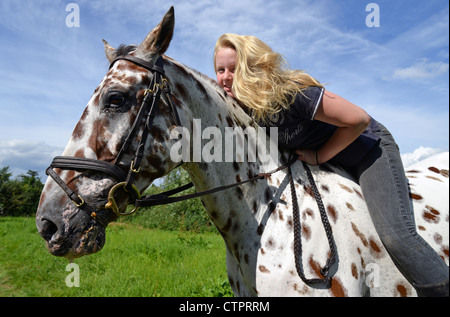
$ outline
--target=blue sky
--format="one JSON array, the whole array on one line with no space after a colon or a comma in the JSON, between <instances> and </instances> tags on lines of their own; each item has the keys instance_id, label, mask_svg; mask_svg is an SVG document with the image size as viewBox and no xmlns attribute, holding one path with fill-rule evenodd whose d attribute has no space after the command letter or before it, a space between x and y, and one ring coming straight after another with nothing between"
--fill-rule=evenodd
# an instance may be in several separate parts
<instances>
[{"instance_id":1,"label":"blue sky","mask_svg":"<svg viewBox=\"0 0 450 317\"><path fill-rule=\"evenodd\" d=\"M292 68L303 69L327 85L327 89L340 95L365 109L371 115L390 129L398 142L402 154L449 151L449 3L443 0L380 0L376 1L352 0L299 0L295 1L225 0L220 1L200 0L98 0L61 1L57 0L1 0L0 8L0 167L9 165L16 174L30 169L38 171L42 177L53 156L61 153L93 92L107 71L108 63L104 55L102 37L115 47L122 43L140 43L173 4L176 15L175 35L166 54L214 78L212 55L215 42L220 35L227 32L256 35L285 57ZM80 27L66 26L66 6L75 2L80 8ZM376 3L379 7L380 27L370 27L366 25L368 3Z\"/></svg>"}]
</instances>

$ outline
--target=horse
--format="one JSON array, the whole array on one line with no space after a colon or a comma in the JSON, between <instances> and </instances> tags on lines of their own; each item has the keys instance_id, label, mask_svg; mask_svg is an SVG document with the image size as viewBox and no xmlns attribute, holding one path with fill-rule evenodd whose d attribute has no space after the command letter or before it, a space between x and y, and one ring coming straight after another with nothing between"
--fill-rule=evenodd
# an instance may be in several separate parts
<instances>
[{"instance_id":1,"label":"horse","mask_svg":"<svg viewBox=\"0 0 450 317\"><path fill-rule=\"evenodd\" d=\"M111 66L90 99L61 157L56 157L47 171L49 175L42 192L36 216L36 226L51 254L72 259L100 251L105 244L105 227L127 211L127 204L136 202L152 182L180 166L187 171L197 191L201 192L228 184L243 183L238 186L202 196L201 200L209 217L223 238L226 246L226 263L229 282L235 296L416 296L415 290L395 266L377 235L358 184L343 168L330 164L309 167L316 186L311 183L304 165L299 160L291 161L288 152L280 148L263 158L245 159L251 150L244 146L244 156L236 150L241 145L264 141L262 148L270 149L275 141L266 133L234 133L235 150L218 138L226 134L227 129L242 130L259 127L254 120L210 78L165 55L174 31L174 11L173 6L140 45L121 45L116 49L104 40L105 54ZM448 153L407 170L418 231L448 263ZM314 187L318 189L333 238L330 244L317 205ZM190 136L201 135L200 139L184 138L187 148L182 148L180 139L184 132ZM331 252L335 257L328 267L328 274L321 269L330 257ZM243 181L267 171L273 171L248 183ZM300 272L309 278L328 283L309 283ZM200 149L209 159L196 158ZM231 161L222 158L231 153L237 152ZM202 147L197 146L212 136L213 139ZM199 135L198 124L198 120L205 129ZM302 251L297 250L299 238ZM185 155L180 158L180 149Z\"/></svg>"}]
</instances>

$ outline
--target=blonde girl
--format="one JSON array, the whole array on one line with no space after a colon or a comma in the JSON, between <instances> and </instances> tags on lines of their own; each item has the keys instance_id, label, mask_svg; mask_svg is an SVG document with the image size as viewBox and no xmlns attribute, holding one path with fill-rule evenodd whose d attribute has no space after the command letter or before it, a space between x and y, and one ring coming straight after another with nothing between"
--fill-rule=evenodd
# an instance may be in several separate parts
<instances>
[{"instance_id":1,"label":"blonde girl","mask_svg":"<svg viewBox=\"0 0 450 317\"><path fill-rule=\"evenodd\" d=\"M416 232L412 204L409 197L408 185L397 144L388 130L359 107L339 96L328 91L315 79L302 71L289 69L285 60L262 41L255 37L226 33L217 40L214 55L214 66L218 83L229 96L238 100L243 109L263 126L269 127L274 126L278 127L280 145L295 152L300 160L312 165L316 165L328 162L337 163L349 171L355 178L361 187L373 222L382 241L398 268L415 288L419 296L449 296L449 269L443 260Z\"/></svg>"}]
</instances>

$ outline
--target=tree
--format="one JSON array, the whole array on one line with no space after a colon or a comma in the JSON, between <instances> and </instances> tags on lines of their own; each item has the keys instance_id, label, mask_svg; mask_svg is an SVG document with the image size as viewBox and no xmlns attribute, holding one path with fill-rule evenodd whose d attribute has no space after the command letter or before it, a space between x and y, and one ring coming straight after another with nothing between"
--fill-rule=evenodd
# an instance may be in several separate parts
<instances>
[{"instance_id":1,"label":"tree","mask_svg":"<svg viewBox=\"0 0 450 317\"><path fill-rule=\"evenodd\" d=\"M197 232L214 231L216 230L209 219L201 202L200 198L198 198L165 205L160 205L152 207L139 209L136 213L128 217L123 217L118 221L132 222L141 226L149 228L156 228L166 230L197 231ZM144 195L154 195L186 184L191 181L187 172L181 168L172 171L162 179L162 183L159 187L154 184L145 191ZM180 194L181 195L192 193L196 190L192 188Z\"/></svg>"},{"instance_id":2,"label":"tree","mask_svg":"<svg viewBox=\"0 0 450 317\"><path fill-rule=\"evenodd\" d=\"M10 181L10 178L12 175L9 170L9 166L7 166L0 169L0 215L4 215L5 213L5 208L8 204L9 196L8 192L7 185Z\"/></svg>"},{"instance_id":3,"label":"tree","mask_svg":"<svg viewBox=\"0 0 450 317\"><path fill-rule=\"evenodd\" d=\"M9 166L0 169L0 215L17 216L26 216L33 215L37 209L41 192L43 188L43 185L36 171L29 170L26 174L19 175L19 177L15 179L11 179L12 174L9 170Z\"/></svg>"},{"instance_id":4,"label":"tree","mask_svg":"<svg viewBox=\"0 0 450 317\"><path fill-rule=\"evenodd\" d=\"M191 199L172 204L167 206L170 211L178 216L179 220L180 229L200 231L212 225L201 201L199 197L194 199ZM183 168L178 168L164 177L162 188L165 191L173 189L186 184L190 182L190 178L187 172ZM196 189L191 189L181 194L193 193Z\"/></svg>"}]
</instances>

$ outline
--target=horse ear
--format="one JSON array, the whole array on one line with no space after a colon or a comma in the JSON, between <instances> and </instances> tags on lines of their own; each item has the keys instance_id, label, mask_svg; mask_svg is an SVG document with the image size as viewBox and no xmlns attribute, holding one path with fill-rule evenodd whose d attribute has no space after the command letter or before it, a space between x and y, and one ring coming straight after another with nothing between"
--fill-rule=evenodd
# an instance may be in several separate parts
<instances>
[{"instance_id":1,"label":"horse ear","mask_svg":"<svg viewBox=\"0 0 450 317\"><path fill-rule=\"evenodd\" d=\"M103 39L101 40L103 41L105 48L105 53L107 58L110 63L114 60L115 56L115 51L116 51L108 42Z\"/></svg>"},{"instance_id":2,"label":"horse ear","mask_svg":"<svg viewBox=\"0 0 450 317\"><path fill-rule=\"evenodd\" d=\"M173 35L175 21L174 12L174 8L173 5L165 15L160 23L148 34L144 40L140 45L136 51L136 55L140 55L145 58L145 57L150 58L156 55L162 55L168 48Z\"/></svg>"}]
</instances>

